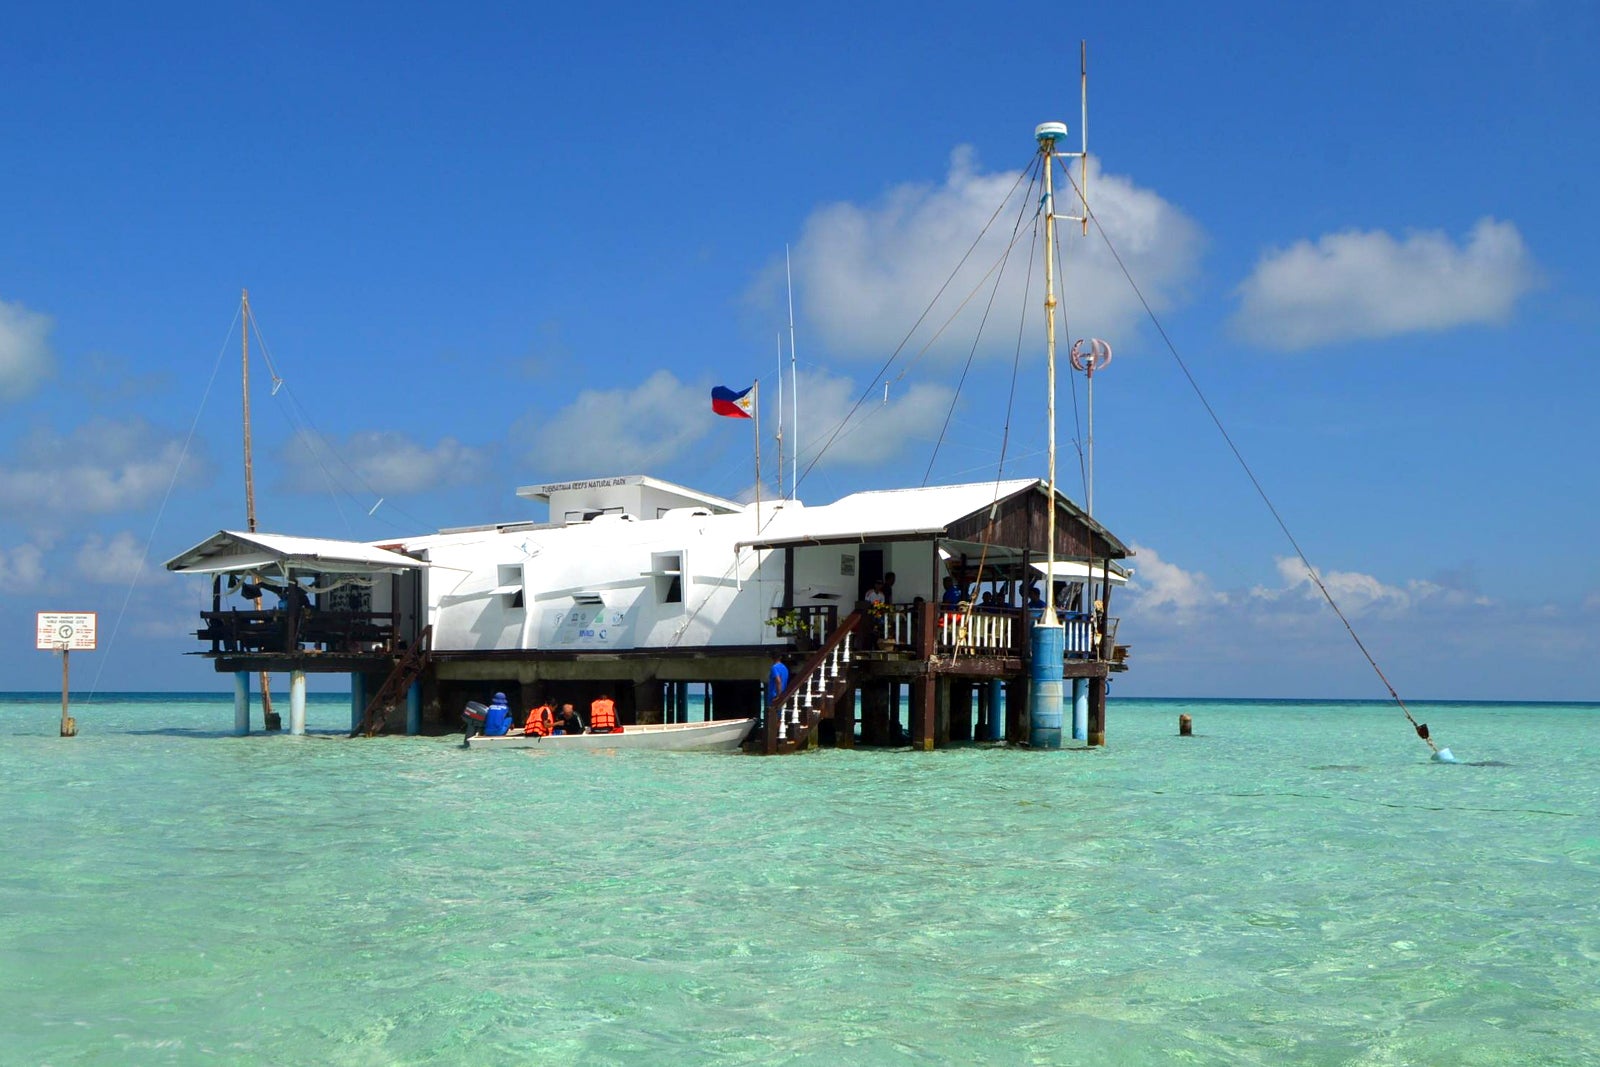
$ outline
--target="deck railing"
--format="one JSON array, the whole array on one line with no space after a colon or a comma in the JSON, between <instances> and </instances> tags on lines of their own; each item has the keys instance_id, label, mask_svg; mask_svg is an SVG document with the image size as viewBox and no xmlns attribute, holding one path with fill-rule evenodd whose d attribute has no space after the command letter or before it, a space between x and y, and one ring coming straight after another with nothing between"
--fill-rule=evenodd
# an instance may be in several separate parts
<instances>
[{"instance_id":1,"label":"deck railing","mask_svg":"<svg viewBox=\"0 0 1600 1067\"><path fill-rule=\"evenodd\" d=\"M789 609L773 608L770 618L775 620L787 618L786 622L777 624L776 631L779 637L794 638L804 638L816 645L824 644L838 625L838 608L835 604L798 606Z\"/></svg>"}]
</instances>

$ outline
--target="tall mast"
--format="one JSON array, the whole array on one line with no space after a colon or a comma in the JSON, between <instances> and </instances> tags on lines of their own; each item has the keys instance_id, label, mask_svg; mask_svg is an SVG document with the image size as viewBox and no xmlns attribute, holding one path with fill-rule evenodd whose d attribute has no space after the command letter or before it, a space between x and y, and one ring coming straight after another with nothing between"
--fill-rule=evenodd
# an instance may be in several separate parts
<instances>
[{"instance_id":1,"label":"tall mast","mask_svg":"<svg viewBox=\"0 0 1600 1067\"><path fill-rule=\"evenodd\" d=\"M786 277L788 298L790 365L791 374L792 440L790 444L792 469L791 474L791 497L797 496L799 437L798 432L798 392L796 364L794 310L793 304L792 273L789 250L786 244Z\"/></svg>"},{"instance_id":2,"label":"tall mast","mask_svg":"<svg viewBox=\"0 0 1600 1067\"><path fill-rule=\"evenodd\" d=\"M250 532L255 532L257 528L253 479L252 441L250 403L249 361L250 310L247 288L242 293L242 399L243 453L247 518L247 527Z\"/></svg>"},{"instance_id":3,"label":"tall mast","mask_svg":"<svg viewBox=\"0 0 1600 1067\"><path fill-rule=\"evenodd\" d=\"M243 289L241 298L242 340L242 404L243 450L247 517L247 528L251 533L257 530L253 476L252 442L250 408L249 363L250 310L247 289ZM262 670L259 677L262 701L264 727L269 730L281 729L281 719L272 709L270 690L270 674ZM258 595L253 601L255 611L261 611L261 599Z\"/></svg>"},{"instance_id":4,"label":"tall mast","mask_svg":"<svg viewBox=\"0 0 1600 1067\"><path fill-rule=\"evenodd\" d=\"M1047 349L1048 469L1049 492L1045 604L1039 625L1055 627L1060 625L1054 602L1054 557L1056 542L1056 411L1055 407L1056 379L1056 305L1054 266L1056 239L1056 218L1053 191L1053 171L1056 141L1067 134L1065 123L1049 122L1036 127L1036 137L1041 155L1044 187L1045 235L1044 247L1046 292L1045 299Z\"/></svg>"}]
</instances>

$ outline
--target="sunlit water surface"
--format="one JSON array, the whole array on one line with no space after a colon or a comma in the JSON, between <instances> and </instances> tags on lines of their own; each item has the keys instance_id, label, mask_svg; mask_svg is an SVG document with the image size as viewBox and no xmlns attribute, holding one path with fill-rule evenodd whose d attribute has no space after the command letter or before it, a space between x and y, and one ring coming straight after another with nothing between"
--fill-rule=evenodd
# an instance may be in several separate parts
<instances>
[{"instance_id":1,"label":"sunlit water surface","mask_svg":"<svg viewBox=\"0 0 1600 1067\"><path fill-rule=\"evenodd\" d=\"M312 737L232 736L228 697L119 696L73 707L82 735L58 739L59 696L0 698L0 1062L22 1064L914 1064L1594 1064L1600 1058L1600 707L1540 705L1423 705L1436 737L1467 764L1436 765L1395 708L1375 704L1113 701L1105 750L1043 753L968 746L931 754L859 750L770 759L692 754L545 754L463 751L454 739L344 740L348 700L312 698ZM1176 737L1178 712L1194 715L1197 737Z\"/></svg>"}]
</instances>

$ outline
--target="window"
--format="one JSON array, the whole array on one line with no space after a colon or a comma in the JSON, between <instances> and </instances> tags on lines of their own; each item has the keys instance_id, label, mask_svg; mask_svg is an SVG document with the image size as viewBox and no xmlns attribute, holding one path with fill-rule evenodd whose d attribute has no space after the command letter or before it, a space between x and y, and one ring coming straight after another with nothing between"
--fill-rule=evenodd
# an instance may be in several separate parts
<instances>
[{"instance_id":1,"label":"window","mask_svg":"<svg viewBox=\"0 0 1600 1067\"><path fill-rule=\"evenodd\" d=\"M523 573L521 564L503 564L498 566L497 581L497 591L501 605L504 609L522 609L525 604L525 593L523 583Z\"/></svg>"},{"instance_id":2,"label":"window","mask_svg":"<svg viewBox=\"0 0 1600 1067\"><path fill-rule=\"evenodd\" d=\"M651 574L655 581L658 601L663 604L679 604L683 602L682 587L682 552L677 553L652 553L652 561Z\"/></svg>"}]
</instances>

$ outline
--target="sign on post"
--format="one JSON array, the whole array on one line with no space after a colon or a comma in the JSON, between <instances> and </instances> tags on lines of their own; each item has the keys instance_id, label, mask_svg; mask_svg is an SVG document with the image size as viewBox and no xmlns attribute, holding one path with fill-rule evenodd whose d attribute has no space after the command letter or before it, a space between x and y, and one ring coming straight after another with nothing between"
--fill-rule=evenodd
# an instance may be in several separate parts
<instances>
[{"instance_id":1,"label":"sign on post","mask_svg":"<svg viewBox=\"0 0 1600 1067\"><path fill-rule=\"evenodd\" d=\"M38 612L37 617L37 650L58 651L62 654L63 671L62 680L62 711L60 737L76 736L77 731L76 723L69 713L69 663L71 650L90 651L96 649L96 613L66 613Z\"/></svg>"},{"instance_id":2,"label":"sign on post","mask_svg":"<svg viewBox=\"0 0 1600 1067\"><path fill-rule=\"evenodd\" d=\"M48 651L89 651L96 649L96 633L97 613L64 613L38 612L37 617L37 649Z\"/></svg>"}]
</instances>

